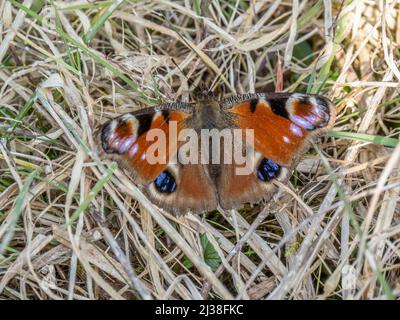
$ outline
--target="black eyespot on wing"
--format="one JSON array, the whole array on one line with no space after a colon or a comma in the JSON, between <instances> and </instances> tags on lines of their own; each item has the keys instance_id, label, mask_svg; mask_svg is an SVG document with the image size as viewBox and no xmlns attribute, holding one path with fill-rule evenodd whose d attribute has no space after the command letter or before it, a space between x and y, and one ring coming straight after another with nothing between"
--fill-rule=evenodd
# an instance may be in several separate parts
<instances>
[{"instance_id":1,"label":"black eyespot on wing","mask_svg":"<svg viewBox=\"0 0 400 320\"><path fill-rule=\"evenodd\" d=\"M315 96L316 102L320 107L327 115L328 120L329 122L329 102L326 97L320 96Z\"/></svg>"},{"instance_id":2,"label":"black eyespot on wing","mask_svg":"<svg viewBox=\"0 0 400 320\"><path fill-rule=\"evenodd\" d=\"M258 99L252 99L250 102L250 109L251 113L254 113L256 110L258 102Z\"/></svg>"},{"instance_id":3,"label":"black eyespot on wing","mask_svg":"<svg viewBox=\"0 0 400 320\"><path fill-rule=\"evenodd\" d=\"M272 111L276 114L280 116L288 119L289 117L289 115L286 109L286 99L278 99L268 98L267 101L270 106Z\"/></svg>"},{"instance_id":4,"label":"black eyespot on wing","mask_svg":"<svg viewBox=\"0 0 400 320\"><path fill-rule=\"evenodd\" d=\"M101 132L100 139L101 137L101 144L104 151L105 152L108 154L110 154L114 152L110 147L108 142L108 138L110 133L110 123L109 123L107 124L106 124L102 127Z\"/></svg>"},{"instance_id":5,"label":"black eyespot on wing","mask_svg":"<svg viewBox=\"0 0 400 320\"><path fill-rule=\"evenodd\" d=\"M318 124L317 125L318 128L322 128L326 126L329 122L330 119L329 106L327 101L326 98L322 97L316 97L316 103L321 111L320 113L320 117L324 119Z\"/></svg>"},{"instance_id":6,"label":"black eyespot on wing","mask_svg":"<svg viewBox=\"0 0 400 320\"><path fill-rule=\"evenodd\" d=\"M147 132L151 127L151 126L153 119L154 114L143 114L141 115L137 115L136 117L138 121L139 125L137 136L141 136L142 134Z\"/></svg>"},{"instance_id":7,"label":"black eyespot on wing","mask_svg":"<svg viewBox=\"0 0 400 320\"><path fill-rule=\"evenodd\" d=\"M164 193L169 194L175 191L177 186L176 182L173 176L166 170L165 169L154 181L154 183L156 188L160 193Z\"/></svg>"},{"instance_id":8,"label":"black eyespot on wing","mask_svg":"<svg viewBox=\"0 0 400 320\"><path fill-rule=\"evenodd\" d=\"M264 158L261 162L258 168L257 173L258 178L263 181L269 181L278 177L281 169L281 167L277 164L271 160Z\"/></svg>"}]
</instances>

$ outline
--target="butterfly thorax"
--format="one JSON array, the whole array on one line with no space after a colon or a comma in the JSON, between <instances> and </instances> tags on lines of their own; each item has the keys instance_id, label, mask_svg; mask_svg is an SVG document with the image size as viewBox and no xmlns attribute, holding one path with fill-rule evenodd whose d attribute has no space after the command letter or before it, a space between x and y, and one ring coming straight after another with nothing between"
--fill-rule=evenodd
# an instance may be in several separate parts
<instances>
[{"instance_id":1,"label":"butterfly thorax","mask_svg":"<svg viewBox=\"0 0 400 320\"><path fill-rule=\"evenodd\" d=\"M193 126L196 130L205 129L222 129L227 127L227 123L225 114L221 110L219 103L214 100L208 99L197 102L195 108L193 118Z\"/></svg>"}]
</instances>

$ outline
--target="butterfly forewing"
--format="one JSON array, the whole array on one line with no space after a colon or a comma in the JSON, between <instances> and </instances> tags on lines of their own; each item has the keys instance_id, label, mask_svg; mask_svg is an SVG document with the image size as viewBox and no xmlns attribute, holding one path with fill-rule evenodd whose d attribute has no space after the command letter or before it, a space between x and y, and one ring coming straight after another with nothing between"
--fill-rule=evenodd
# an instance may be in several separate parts
<instances>
[{"instance_id":1,"label":"butterfly forewing","mask_svg":"<svg viewBox=\"0 0 400 320\"><path fill-rule=\"evenodd\" d=\"M308 145L311 138L314 138L330 128L333 124L335 116L335 110L333 105L327 98L317 95L312 95L280 93L275 93L271 94L259 94L240 96L225 100L222 104L224 109L229 113L234 114L234 122L240 129L254 129L254 148L261 153L264 157L273 161L280 165L290 167L293 162Z\"/></svg>"}]
</instances>

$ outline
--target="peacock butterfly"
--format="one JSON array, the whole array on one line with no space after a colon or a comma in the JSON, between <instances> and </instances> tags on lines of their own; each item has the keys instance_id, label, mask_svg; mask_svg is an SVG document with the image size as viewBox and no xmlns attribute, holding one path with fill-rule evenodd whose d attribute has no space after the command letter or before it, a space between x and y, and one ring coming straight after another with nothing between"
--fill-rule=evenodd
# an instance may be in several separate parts
<instances>
[{"instance_id":1,"label":"peacock butterfly","mask_svg":"<svg viewBox=\"0 0 400 320\"><path fill-rule=\"evenodd\" d=\"M119 162L132 176L134 181L157 206L171 213L183 214L189 211L196 213L211 211L219 207L225 209L239 208L244 202L255 203L263 200L268 200L277 189L274 180L285 182L299 159L313 141L333 126L336 114L334 105L325 96L294 93L256 93L235 96L219 101L206 95L194 103L169 103L143 109L120 116L102 125L98 135L102 153ZM207 130L212 133L202 141L171 139L186 131L203 138L202 131ZM231 133L234 138L221 140L215 144L210 140L219 132ZM230 152L235 149L249 161L244 164L229 156ZM160 141L160 133L164 135L163 146L155 148L156 135ZM250 134L251 140L245 135L234 135L238 129ZM150 161L149 152L151 148L158 161ZM238 169L246 166L251 169L244 173L238 173ZM218 150L221 155L218 163L213 157ZM183 155L191 152L191 157L188 162ZM203 161L207 154L212 161ZM232 162L223 160L228 157Z\"/></svg>"}]
</instances>

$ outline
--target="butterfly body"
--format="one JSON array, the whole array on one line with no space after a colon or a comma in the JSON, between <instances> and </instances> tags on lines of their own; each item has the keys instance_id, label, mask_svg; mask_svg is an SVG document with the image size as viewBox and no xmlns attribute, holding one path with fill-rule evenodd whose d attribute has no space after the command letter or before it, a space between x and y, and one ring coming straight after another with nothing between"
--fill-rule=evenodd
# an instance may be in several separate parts
<instances>
[{"instance_id":1,"label":"butterfly body","mask_svg":"<svg viewBox=\"0 0 400 320\"><path fill-rule=\"evenodd\" d=\"M220 101L207 97L192 104L186 103L171 103L143 109L123 115L104 124L100 131L101 150L111 158L117 160L131 174L135 182L157 206L176 214L182 214L189 211L197 213L211 211L220 206L225 209L237 208L246 202L253 203L268 199L277 189L273 180L285 181L302 154L308 147L310 142L332 127L335 117L335 110L333 105L327 98L317 95L279 93L261 94L239 95ZM149 152L154 146L154 139L149 139L149 135L155 128L166 136L165 148L159 148L155 153L162 161L155 163L150 162ZM183 141L172 138L187 131L195 136L205 139ZM246 155L247 163L240 163L231 153L237 147L241 156ZM252 133L251 139L244 135L235 136L237 130ZM220 141L213 138L219 133L223 133ZM187 154L191 155L190 162L184 161ZM245 174L237 172L244 168L247 170Z\"/></svg>"},{"instance_id":2,"label":"butterfly body","mask_svg":"<svg viewBox=\"0 0 400 320\"><path fill-rule=\"evenodd\" d=\"M233 126L232 125L232 120L231 122L228 115L222 111L219 104L217 101L210 99L204 99L197 102L193 105L192 114L191 118L187 122L187 126L197 131L204 129L219 129L219 130Z\"/></svg>"}]
</instances>

